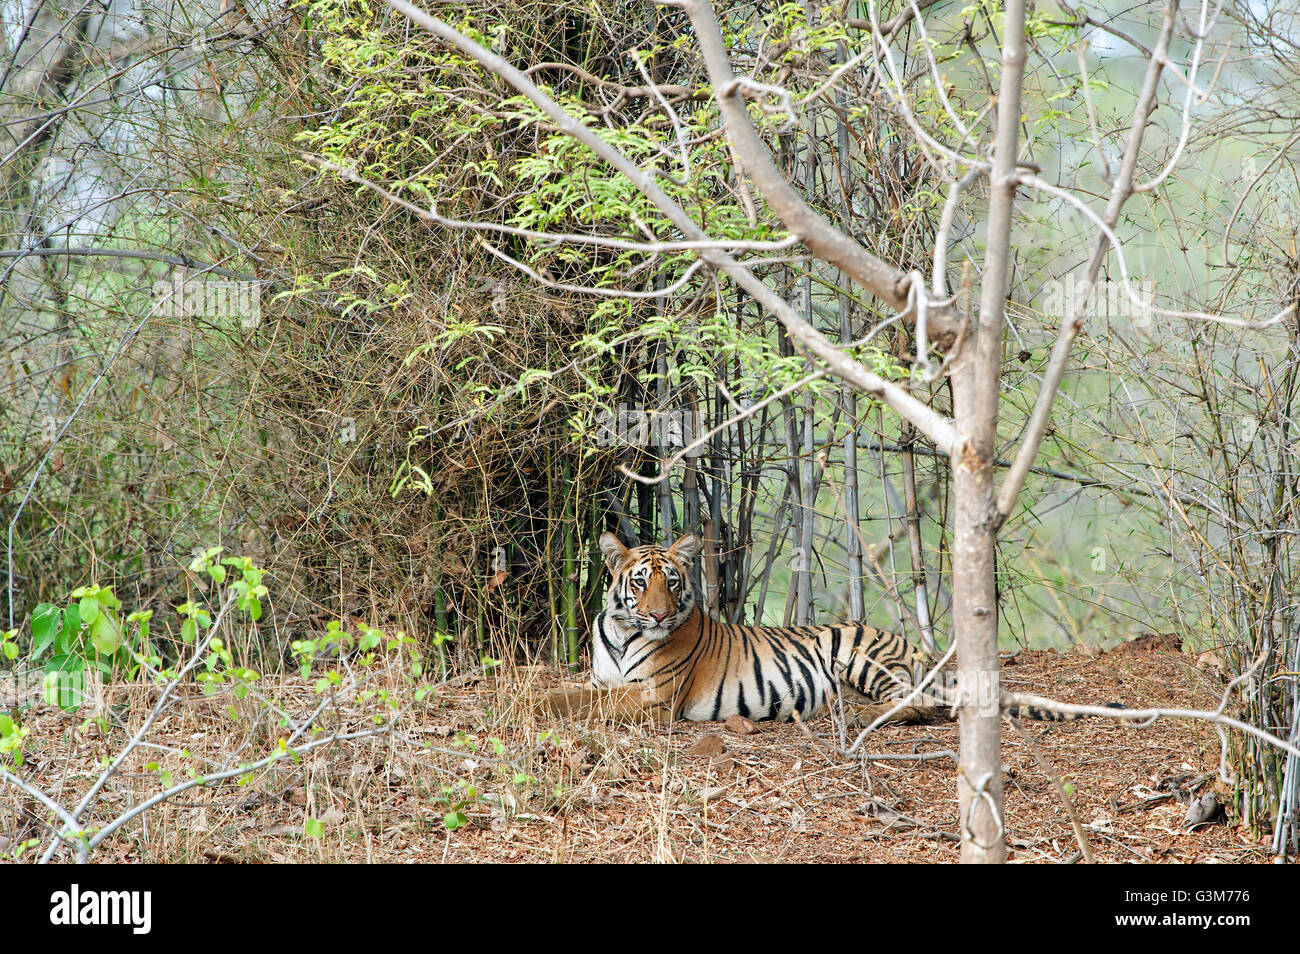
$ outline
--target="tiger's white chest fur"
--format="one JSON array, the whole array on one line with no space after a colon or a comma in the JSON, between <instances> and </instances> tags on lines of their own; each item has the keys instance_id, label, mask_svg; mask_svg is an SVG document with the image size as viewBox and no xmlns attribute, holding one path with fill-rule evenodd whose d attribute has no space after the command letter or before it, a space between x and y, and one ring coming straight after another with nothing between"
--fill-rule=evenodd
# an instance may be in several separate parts
<instances>
[{"instance_id":1,"label":"tiger's white chest fur","mask_svg":"<svg viewBox=\"0 0 1300 954\"><path fill-rule=\"evenodd\" d=\"M612 687L651 679L653 672L652 661L656 647L663 644L663 640L648 637L642 629L634 625L629 627L621 622L616 614L606 610L597 615L593 628L592 682L596 687Z\"/></svg>"},{"instance_id":2,"label":"tiger's white chest fur","mask_svg":"<svg viewBox=\"0 0 1300 954\"><path fill-rule=\"evenodd\" d=\"M626 637L618 632L618 628L605 620L606 615L603 611L597 616L593 631L592 682L596 687L611 687L623 684L627 681L620 666L621 661L626 644Z\"/></svg>"}]
</instances>

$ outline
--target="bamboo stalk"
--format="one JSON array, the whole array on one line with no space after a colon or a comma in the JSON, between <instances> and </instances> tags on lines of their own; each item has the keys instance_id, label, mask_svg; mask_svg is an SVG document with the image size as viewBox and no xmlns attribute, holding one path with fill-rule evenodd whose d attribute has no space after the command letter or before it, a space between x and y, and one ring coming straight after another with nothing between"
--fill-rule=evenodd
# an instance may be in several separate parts
<instances>
[{"instance_id":1,"label":"bamboo stalk","mask_svg":"<svg viewBox=\"0 0 1300 954\"><path fill-rule=\"evenodd\" d=\"M799 565L805 552L802 536L804 527L802 516L805 497L799 471L798 438L799 428L795 403L791 397L783 397L781 401L783 411L785 446L787 463L784 470L792 515L790 528L793 532L793 550L791 578L782 625L787 626L791 624L796 603L799 584ZM793 350L788 335L781 333L780 350L783 355L793 354Z\"/></svg>"},{"instance_id":2,"label":"bamboo stalk","mask_svg":"<svg viewBox=\"0 0 1300 954\"><path fill-rule=\"evenodd\" d=\"M812 390L808 388L803 397L803 410L801 452L799 464L799 476L801 500L800 540L802 559L797 569L797 598L796 615L797 625L806 626L812 623L813 616L812 593L812 574L815 534L816 483L814 474L815 458L815 400ZM806 320L811 323L813 316L811 279L805 276L803 289Z\"/></svg>"},{"instance_id":3,"label":"bamboo stalk","mask_svg":"<svg viewBox=\"0 0 1300 954\"><path fill-rule=\"evenodd\" d=\"M604 588L602 584L603 560L591 557L589 552L600 535L601 521L599 509L594 502L589 506L587 544L581 554L589 558L589 563L586 587L588 593L587 618L592 620L603 607L604 597Z\"/></svg>"},{"instance_id":4,"label":"bamboo stalk","mask_svg":"<svg viewBox=\"0 0 1300 954\"><path fill-rule=\"evenodd\" d=\"M439 561L435 559L432 563L431 573L433 586L434 618L436 631L442 634L451 635L447 612L447 595L443 585L443 577ZM441 642L436 646L441 670L445 674L450 664L448 657L449 650L445 642ZM441 508L435 504L432 521L435 533L439 531L441 524Z\"/></svg>"},{"instance_id":5,"label":"bamboo stalk","mask_svg":"<svg viewBox=\"0 0 1300 954\"><path fill-rule=\"evenodd\" d=\"M848 426L843 443L844 471L844 505L847 534L847 564L850 619L860 623L866 615L863 585L863 558L860 527L860 494L858 465L856 389L846 383L841 387L841 403ZM841 227L845 232L850 228L848 200L845 183L849 170L849 132L842 118L847 108L847 93L841 86L835 91L836 154L838 162L837 181ZM847 292L838 295L840 341L846 344L852 340L852 304ZM835 62L837 66L845 62L848 53L841 42L836 49ZM844 292L849 288L849 277L841 271L836 285Z\"/></svg>"},{"instance_id":6,"label":"bamboo stalk","mask_svg":"<svg viewBox=\"0 0 1300 954\"><path fill-rule=\"evenodd\" d=\"M697 465L698 457L685 458L682 486L683 500L683 532L698 532L702 520L700 496L700 473ZM683 418L681 435L684 445L694 440L700 431L695 390L692 386L686 393L686 398L681 411ZM696 592L702 592L701 561L692 562L691 571L692 583ZM702 559L706 567L709 559L707 555Z\"/></svg>"},{"instance_id":7,"label":"bamboo stalk","mask_svg":"<svg viewBox=\"0 0 1300 954\"><path fill-rule=\"evenodd\" d=\"M782 621L783 626L790 626L797 610L798 596L802 584L801 571L807 550L804 538L803 507L808 505L799 460L801 429L793 396L781 400L785 421L785 438L787 463L785 476L791 491L791 499L794 510L790 588L787 592ZM780 167L789 181L794 180L794 137L787 132L780 137ZM779 332L779 350L783 357L794 355L794 348L788 331L783 328ZM789 269L781 268L782 287L788 288Z\"/></svg>"},{"instance_id":8,"label":"bamboo stalk","mask_svg":"<svg viewBox=\"0 0 1300 954\"><path fill-rule=\"evenodd\" d=\"M716 537L716 524L710 519L704 522L702 556L704 585L703 589L705 609L708 614L715 617L719 615L719 572L718 545Z\"/></svg>"},{"instance_id":9,"label":"bamboo stalk","mask_svg":"<svg viewBox=\"0 0 1300 954\"><path fill-rule=\"evenodd\" d=\"M735 571L732 579L733 595L728 616L731 623L743 623L745 598L753 561L754 528L753 517L758 487L759 465L749 466L751 451L747 445L746 422L742 422L737 431L738 458L741 464L740 482L740 499L737 511L732 547L735 552ZM765 408L761 415L758 427L758 447L762 447L768 416ZM756 456L761 452L756 448L753 452Z\"/></svg>"},{"instance_id":10,"label":"bamboo stalk","mask_svg":"<svg viewBox=\"0 0 1300 954\"><path fill-rule=\"evenodd\" d=\"M713 540L714 586L714 605L721 618L726 618L727 612L726 599L731 589L729 581L734 580L734 560L727 545L729 521L731 511L729 469L734 457L733 431L729 429L715 436L713 444L715 451L713 459L714 491L710 508L710 532ZM730 413L721 391L715 388L714 401L715 413L720 423Z\"/></svg>"},{"instance_id":11,"label":"bamboo stalk","mask_svg":"<svg viewBox=\"0 0 1300 954\"><path fill-rule=\"evenodd\" d=\"M577 622L577 575L574 557L575 551L576 520L574 512L576 499L572 479L572 462L566 457L563 466L563 487L564 497L562 522L563 544L563 560L562 618L564 630L557 655L557 661L572 667L576 658Z\"/></svg>"},{"instance_id":12,"label":"bamboo stalk","mask_svg":"<svg viewBox=\"0 0 1300 954\"><path fill-rule=\"evenodd\" d=\"M741 555L740 550L735 541L734 524L731 515L734 510L732 495L733 471L731 459L726 462L723 485L723 519L717 530L717 538L721 559L719 579L719 607L724 616L734 615L736 611L735 605L740 593Z\"/></svg>"},{"instance_id":13,"label":"bamboo stalk","mask_svg":"<svg viewBox=\"0 0 1300 954\"><path fill-rule=\"evenodd\" d=\"M916 436L913 428L906 424L899 442L905 449L902 454L902 460L906 524L911 559L916 618L919 622L922 647L928 652L937 651L928 599L926 570L924 565L916 487L914 460L912 446Z\"/></svg>"},{"instance_id":14,"label":"bamboo stalk","mask_svg":"<svg viewBox=\"0 0 1300 954\"><path fill-rule=\"evenodd\" d=\"M656 485L658 498L659 539L665 547L673 542L674 529L673 512L673 499L670 479L665 479ZM661 345L657 362L658 378L658 400L657 405L660 415L668 410L670 398L668 386L668 361L665 346ZM672 448L665 446L667 439L663 432L662 418L656 418L658 423L654 428L654 442L659 454L659 473L663 474L663 463L673 456Z\"/></svg>"},{"instance_id":15,"label":"bamboo stalk","mask_svg":"<svg viewBox=\"0 0 1300 954\"><path fill-rule=\"evenodd\" d=\"M842 409L849 424L843 441L844 473L844 510L847 529L847 562L850 617L853 622L861 622L865 616L865 599L863 589L863 558L860 534L860 494L858 468L856 389L846 385L841 390ZM840 296L840 341L848 343L851 339L850 303L846 296ZM842 274L840 282L847 281Z\"/></svg>"},{"instance_id":16,"label":"bamboo stalk","mask_svg":"<svg viewBox=\"0 0 1300 954\"><path fill-rule=\"evenodd\" d=\"M790 507L791 486L788 482L785 486L783 497L776 511L773 523L773 531L762 568L758 575L759 591L755 607L755 624L761 624L771 575L771 568L774 562L776 553L793 523L785 517Z\"/></svg>"},{"instance_id":17,"label":"bamboo stalk","mask_svg":"<svg viewBox=\"0 0 1300 954\"><path fill-rule=\"evenodd\" d=\"M554 457L551 443L547 443L547 493L545 543L543 551L548 561L552 558L555 527L563 522L556 519L554 485ZM551 624L549 628L550 646L550 658L553 665L558 665L560 660L560 640L558 603L558 597L554 573L546 573L547 597Z\"/></svg>"}]
</instances>

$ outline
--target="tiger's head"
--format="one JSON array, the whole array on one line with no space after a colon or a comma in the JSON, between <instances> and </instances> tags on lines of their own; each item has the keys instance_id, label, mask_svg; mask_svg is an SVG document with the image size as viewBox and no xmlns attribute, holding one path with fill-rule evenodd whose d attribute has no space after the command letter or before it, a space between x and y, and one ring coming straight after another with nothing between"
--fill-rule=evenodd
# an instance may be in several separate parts
<instances>
[{"instance_id":1,"label":"tiger's head","mask_svg":"<svg viewBox=\"0 0 1300 954\"><path fill-rule=\"evenodd\" d=\"M600 536L600 547L613 578L606 594L606 613L628 639L636 630L650 640L665 640L688 619L696 604L690 576L692 562L701 550L701 541L697 536L689 534L676 541L671 547L652 545L628 548L611 532Z\"/></svg>"}]
</instances>

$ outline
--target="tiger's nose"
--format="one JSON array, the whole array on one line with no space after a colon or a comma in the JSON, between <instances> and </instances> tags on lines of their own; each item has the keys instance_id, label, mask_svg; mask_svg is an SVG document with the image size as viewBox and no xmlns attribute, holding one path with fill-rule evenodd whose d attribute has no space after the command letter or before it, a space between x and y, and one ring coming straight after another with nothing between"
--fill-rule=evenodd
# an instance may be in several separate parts
<instances>
[{"instance_id":1,"label":"tiger's nose","mask_svg":"<svg viewBox=\"0 0 1300 954\"><path fill-rule=\"evenodd\" d=\"M665 619L668 614L666 613L658 613L651 611L650 614L656 622L661 622Z\"/></svg>"}]
</instances>

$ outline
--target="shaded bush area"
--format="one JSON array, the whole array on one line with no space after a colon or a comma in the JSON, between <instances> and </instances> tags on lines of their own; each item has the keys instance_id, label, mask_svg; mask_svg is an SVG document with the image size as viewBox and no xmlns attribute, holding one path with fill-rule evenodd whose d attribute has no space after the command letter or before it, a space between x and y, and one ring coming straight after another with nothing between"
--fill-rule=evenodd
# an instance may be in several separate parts
<instances>
[{"instance_id":1,"label":"shaded bush area","mask_svg":"<svg viewBox=\"0 0 1300 954\"><path fill-rule=\"evenodd\" d=\"M646 542L708 527L711 606L738 618L758 612L799 507L830 507L827 558L840 561L852 538L828 493L842 478L807 483L816 451L872 424L823 383L809 404L791 400L710 440L685 474L657 487L626 481L618 466L650 476L683 442L644 434L615 448L621 409L689 414L688 433L699 434L807 372L768 318L694 270L689 252L646 257L599 247L540 248L511 233L442 227L389 200L397 198L457 221L619 238L672 237L672 229L629 188L522 106L502 112L498 82L364 3L297 4L249 40L235 30L192 66L190 95L169 110L120 105L117 120L134 123L133 148L148 144L149 197L119 196L122 214L90 243L136 249L144 259L53 258L26 303L49 313L24 352L5 431L16 463L5 474L22 511L15 524L16 615L88 573L149 604L174 585L192 550L217 541L263 562L279 582L266 633L281 650L296 629L340 616L455 634L462 654L547 652L576 664L588 614L603 594L594 541L607 528ZM670 125L646 89L647 75L664 84L692 131L692 209L713 228L756 241L780 238L733 169L681 32L680 16L652 9L634 26L623 11L522 3L473 21L563 98L618 121L627 148L651 158ZM900 140L895 168L870 190L863 225L926 236L902 210L924 183ZM157 283L182 280L210 289L218 281L258 283L260 312L159 306ZM839 299L832 278L784 268L773 276L807 299L834 322L875 320L857 301ZM787 164L831 205L830 179L783 139ZM632 302L565 290L569 284L611 289L629 283L651 296ZM839 422L813 442L803 437L803 415ZM854 179L891 156L853 150ZM779 533L759 567L744 553ZM50 305L51 274L72 290ZM770 29L780 42L801 25L783 21ZM541 277L537 282L502 258L509 255ZM387 197L357 184L361 177L390 191ZM610 50L645 49L639 60Z\"/></svg>"}]
</instances>

